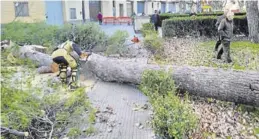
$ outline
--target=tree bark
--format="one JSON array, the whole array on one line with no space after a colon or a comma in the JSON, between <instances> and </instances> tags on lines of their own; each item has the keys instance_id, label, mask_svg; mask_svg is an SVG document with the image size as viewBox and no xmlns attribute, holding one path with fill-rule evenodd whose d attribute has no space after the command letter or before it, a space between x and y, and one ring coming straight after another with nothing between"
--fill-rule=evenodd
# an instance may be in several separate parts
<instances>
[{"instance_id":1,"label":"tree bark","mask_svg":"<svg viewBox=\"0 0 259 139\"><path fill-rule=\"evenodd\" d=\"M21 58L25 59L27 58L31 60L36 66L37 67L46 66L50 66L52 62L52 60L50 56L46 54L45 53L45 49L46 48L35 45L28 45L20 47L18 51L16 52L14 52L14 54L17 58Z\"/></svg>"},{"instance_id":2,"label":"tree bark","mask_svg":"<svg viewBox=\"0 0 259 139\"><path fill-rule=\"evenodd\" d=\"M91 72L102 80L112 82L120 82L125 83L140 84L141 82L142 73L146 70L169 70L171 67L173 71L172 76L175 81L176 86L179 86L180 91L186 91L193 95L196 95L204 97L211 97L216 99L234 102L256 106L259 106L259 72L249 71L235 71L212 68L204 67L175 66L169 66L171 65L163 66L155 65L137 61L136 59L125 59L109 58L95 54L92 54L86 63L82 65L81 74ZM31 50L31 51L25 53L28 55L33 55L33 54L37 57L41 55L40 61L51 61L43 64L50 66L52 61L50 56L42 53ZM27 57L29 58L35 58L34 57Z\"/></svg>"},{"instance_id":3,"label":"tree bark","mask_svg":"<svg viewBox=\"0 0 259 139\"><path fill-rule=\"evenodd\" d=\"M249 36L250 40L255 43L259 43L259 2L258 0L256 1L246 1L247 18L248 22Z\"/></svg>"},{"instance_id":4,"label":"tree bark","mask_svg":"<svg viewBox=\"0 0 259 139\"><path fill-rule=\"evenodd\" d=\"M141 84L141 79L142 73L146 70L169 70L171 67L173 70L172 76L180 90L189 92L190 94L205 97L211 97L216 99L246 104L257 106L259 106L259 73L251 71L234 71L219 69L203 67L176 66L163 66L147 64L140 64L136 61L129 61L116 59L112 59L104 57L99 55L93 54L89 59L85 66L89 69L98 77L105 81L120 82L137 84Z\"/></svg>"}]
</instances>

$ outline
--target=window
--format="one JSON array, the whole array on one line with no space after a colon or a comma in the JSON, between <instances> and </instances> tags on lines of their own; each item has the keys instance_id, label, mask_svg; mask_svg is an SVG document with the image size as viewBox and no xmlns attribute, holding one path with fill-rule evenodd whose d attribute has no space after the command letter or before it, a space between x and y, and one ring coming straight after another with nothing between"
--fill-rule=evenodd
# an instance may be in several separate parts
<instances>
[{"instance_id":1,"label":"window","mask_svg":"<svg viewBox=\"0 0 259 139\"><path fill-rule=\"evenodd\" d=\"M113 1L113 7L115 7L115 1Z\"/></svg>"},{"instance_id":2,"label":"window","mask_svg":"<svg viewBox=\"0 0 259 139\"><path fill-rule=\"evenodd\" d=\"M76 8L70 8L70 19L77 19L76 14Z\"/></svg>"},{"instance_id":3,"label":"window","mask_svg":"<svg viewBox=\"0 0 259 139\"><path fill-rule=\"evenodd\" d=\"M29 16L29 13L28 2L16 2L14 3L15 9L15 16L17 17L22 16L20 17Z\"/></svg>"}]
</instances>

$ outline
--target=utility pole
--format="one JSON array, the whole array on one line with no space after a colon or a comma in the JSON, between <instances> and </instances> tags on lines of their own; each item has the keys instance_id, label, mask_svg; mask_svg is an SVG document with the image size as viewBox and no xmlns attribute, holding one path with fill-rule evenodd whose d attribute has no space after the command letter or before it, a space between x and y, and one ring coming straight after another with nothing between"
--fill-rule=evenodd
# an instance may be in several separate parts
<instances>
[{"instance_id":1,"label":"utility pole","mask_svg":"<svg viewBox=\"0 0 259 139\"><path fill-rule=\"evenodd\" d=\"M85 9L84 0L82 0L82 15L83 23L85 23Z\"/></svg>"}]
</instances>

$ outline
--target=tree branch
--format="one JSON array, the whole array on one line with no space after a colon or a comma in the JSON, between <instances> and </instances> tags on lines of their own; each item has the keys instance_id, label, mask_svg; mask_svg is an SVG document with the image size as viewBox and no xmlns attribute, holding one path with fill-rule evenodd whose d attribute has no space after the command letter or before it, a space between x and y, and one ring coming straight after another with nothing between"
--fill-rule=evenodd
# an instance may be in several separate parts
<instances>
[{"instance_id":1,"label":"tree branch","mask_svg":"<svg viewBox=\"0 0 259 139\"><path fill-rule=\"evenodd\" d=\"M26 136L26 137L30 134L27 132L23 132L12 129L10 129L5 127L1 127L1 134L7 134L5 133L9 134L12 134L18 136Z\"/></svg>"}]
</instances>

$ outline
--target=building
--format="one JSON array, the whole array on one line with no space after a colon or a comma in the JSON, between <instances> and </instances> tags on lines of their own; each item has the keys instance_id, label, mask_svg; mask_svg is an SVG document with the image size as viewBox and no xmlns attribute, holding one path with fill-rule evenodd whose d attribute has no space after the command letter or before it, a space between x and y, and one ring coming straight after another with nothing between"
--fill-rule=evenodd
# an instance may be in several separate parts
<instances>
[{"instance_id":1,"label":"building","mask_svg":"<svg viewBox=\"0 0 259 139\"><path fill-rule=\"evenodd\" d=\"M98 12L102 12L103 17L117 17L126 16L130 17L134 12L138 15L143 15L141 14L149 15L153 14L155 9L163 13L183 13L190 12L193 7L192 2L200 3L204 1L208 3L209 0L187 0L183 1L179 0L119 0L104 0L100 1L92 0L39 0L9 0L7 1L1 1L1 24L9 23L13 21L34 22L44 21L49 24L60 25L67 23L81 23L85 18L85 21L96 21ZM199 9L200 5L198 3L196 8L193 9Z\"/></svg>"},{"instance_id":2,"label":"building","mask_svg":"<svg viewBox=\"0 0 259 139\"><path fill-rule=\"evenodd\" d=\"M45 8L44 1L26 0L28 1L13 1L9 0L7 1L1 1L1 24L4 24L9 23L13 21L17 21L30 22L28 23L35 22L44 21L45 19Z\"/></svg>"}]
</instances>

